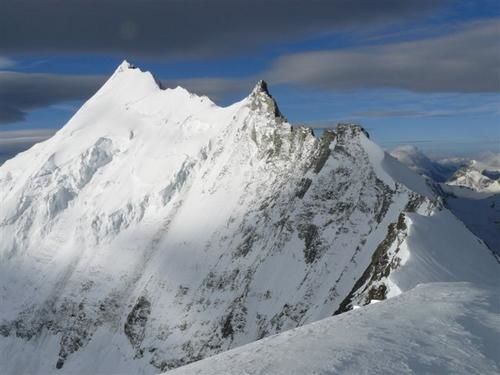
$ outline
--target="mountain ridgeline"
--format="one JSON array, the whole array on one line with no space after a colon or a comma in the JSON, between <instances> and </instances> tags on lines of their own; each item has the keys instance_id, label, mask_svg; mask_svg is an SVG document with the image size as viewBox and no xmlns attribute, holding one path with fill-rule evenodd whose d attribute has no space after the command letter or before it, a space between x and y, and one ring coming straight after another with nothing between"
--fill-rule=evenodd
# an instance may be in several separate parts
<instances>
[{"instance_id":1,"label":"mountain ridgeline","mask_svg":"<svg viewBox=\"0 0 500 375\"><path fill-rule=\"evenodd\" d=\"M393 297L422 283L433 281L463 281L491 283L500 269L486 246L443 206L432 185L380 149L361 126L343 123L317 137L310 128L290 126L262 80L246 98L225 108L216 106L210 99L187 92L184 88L163 89L151 75L124 62L104 85L55 136L0 166L0 299L0 373L155 373L166 371L248 343L382 299Z\"/></svg>"}]
</instances>

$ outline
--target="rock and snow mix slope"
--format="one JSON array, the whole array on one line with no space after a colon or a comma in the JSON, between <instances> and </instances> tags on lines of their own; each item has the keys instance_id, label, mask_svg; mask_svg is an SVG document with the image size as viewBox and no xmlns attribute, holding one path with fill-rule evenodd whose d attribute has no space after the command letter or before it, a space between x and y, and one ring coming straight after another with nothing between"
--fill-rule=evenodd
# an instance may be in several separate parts
<instances>
[{"instance_id":1,"label":"rock and snow mix slope","mask_svg":"<svg viewBox=\"0 0 500 375\"><path fill-rule=\"evenodd\" d=\"M310 129L291 127L261 81L247 98L226 108L219 108L207 98L193 95L181 88L162 90L152 76L124 62L107 82L56 135L0 166L0 372L5 373L82 373L153 373L170 369L293 328L408 290L423 281L471 281L485 283L495 280L500 269L486 247L443 207L426 181L383 152L358 125L341 125L317 139Z\"/></svg>"},{"instance_id":2,"label":"rock and snow mix slope","mask_svg":"<svg viewBox=\"0 0 500 375\"><path fill-rule=\"evenodd\" d=\"M498 348L500 329L498 290L466 283L432 283L418 286L409 292L388 301L372 305L301 327L218 355L173 371L172 375L267 374L394 374L498 374L500 370L500 358Z\"/></svg>"},{"instance_id":3,"label":"rock and snow mix slope","mask_svg":"<svg viewBox=\"0 0 500 375\"><path fill-rule=\"evenodd\" d=\"M485 165L472 159L467 165L459 169L446 183L447 185L467 188L477 192L494 193L500 193L500 183L498 175L497 173L495 178L486 175L497 171L485 169Z\"/></svg>"}]
</instances>

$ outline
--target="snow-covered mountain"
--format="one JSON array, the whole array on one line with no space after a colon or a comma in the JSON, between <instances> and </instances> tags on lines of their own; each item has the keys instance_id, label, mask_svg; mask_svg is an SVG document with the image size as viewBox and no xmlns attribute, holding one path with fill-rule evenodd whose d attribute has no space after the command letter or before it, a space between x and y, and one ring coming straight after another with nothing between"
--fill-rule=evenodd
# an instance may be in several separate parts
<instances>
[{"instance_id":1,"label":"snow-covered mountain","mask_svg":"<svg viewBox=\"0 0 500 375\"><path fill-rule=\"evenodd\" d=\"M477 192L492 193L500 193L500 177L495 169L491 168L487 169L487 165L472 159L468 164L464 166L454 173L446 182L446 185L467 188Z\"/></svg>"},{"instance_id":2,"label":"snow-covered mountain","mask_svg":"<svg viewBox=\"0 0 500 375\"><path fill-rule=\"evenodd\" d=\"M123 62L105 85L52 137L0 166L0 373L131 373L155 373L168 370L288 329L298 327L371 302L399 295L423 282L468 281L480 285L495 284L500 268L488 248L445 208L429 183L380 149L360 126L343 124L317 138L310 129L290 126L262 80L247 98L224 109L181 88L162 89L152 75Z\"/></svg>"},{"instance_id":3,"label":"snow-covered mountain","mask_svg":"<svg viewBox=\"0 0 500 375\"><path fill-rule=\"evenodd\" d=\"M464 189L452 189L445 198L446 205L469 229L473 233L484 241L495 254L500 261L500 194L491 194L479 193L471 191L465 191L465 196L459 195L464 193Z\"/></svg>"},{"instance_id":4,"label":"snow-covered mountain","mask_svg":"<svg viewBox=\"0 0 500 375\"><path fill-rule=\"evenodd\" d=\"M432 160L428 157L414 145L402 145L397 147L390 152L391 155L417 173L424 176L428 177L437 182L443 182L453 175L454 172L461 167L463 163L458 165L454 164L440 163L437 161Z\"/></svg>"}]
</instances>

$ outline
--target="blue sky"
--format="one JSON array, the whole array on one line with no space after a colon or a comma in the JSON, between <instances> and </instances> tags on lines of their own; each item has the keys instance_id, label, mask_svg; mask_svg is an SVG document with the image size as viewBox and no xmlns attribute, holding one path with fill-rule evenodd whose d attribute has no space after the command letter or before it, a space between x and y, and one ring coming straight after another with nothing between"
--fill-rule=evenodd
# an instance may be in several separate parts
<instances>
[{"instance_id":1,"label":"blue sky","mask_svg":"<svg viewBox=\"0 0 500 375\"><path fill-rule=\"evenodd\" d=\"M500 6L496 0L465 1L408 2L405 6L389 1L380 2L382 9L372 9L367 1L351 2L348 7L345 1L321 2L293 1L295 8L287 21L286 6L292 2L282 2L275 8L278 16L257 18L242 6L240 22L224 27L205 19L202 14L193 16L202 32L185 33L181 20L167 31L160 28L144 31L144 41L140 33L153 14L134 19L134 1L126 0L130 7L123 11L126 22L117 26L131 41L102 42L97 34L93 40L89 30L79 30L78 25L66 35L60 33L61 28L70 28L50 12L39 16L49 30L46 35L34 26L32 32L15 30L23 24L3 22L10 36L0 38L0 133L18 131L26 133L31 129L57 129L65 123L84 101L125 57L144 70L149 70L167 86L181 84L193 91L211 96L216 102L225 105L246 96L257 79L266 79L283 112L290 122L304 124L317 128L333 126L338 122L354 122L363 125L375 140L388 149L403 144L414 144L432 156L472 155L487 151L499 152L500 136L499 51L500 29ZM6 16L30 18L12 2ZM272 12L276 0L261 3L263 9ZM200 3L188 0L195 5L185 13L192 15ZM108 25L106 11L102 9L103 25ZM217 0L213 7L224 7L224 0ZM87 10L82 2L82 19ZM175 11L182 15L185 10L181 7ZM47 8L57 3L47 0ZM44 92L42 82L51 89ZM16 45L15 33L21 34ZM99 14L99 7L90 11ZM2 93L2 78L6 82ZM165 7L165 15L172 9ZM17 47L21 41L26 47Z\"/></svg>"}]
</instances>

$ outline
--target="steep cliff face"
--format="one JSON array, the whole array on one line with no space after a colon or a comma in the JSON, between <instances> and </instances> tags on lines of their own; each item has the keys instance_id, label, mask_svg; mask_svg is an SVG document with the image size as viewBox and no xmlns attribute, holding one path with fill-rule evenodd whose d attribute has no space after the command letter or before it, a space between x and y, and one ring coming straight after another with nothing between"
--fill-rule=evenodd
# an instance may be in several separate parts
<instances>
[{"instance_id":1,"label":"steep cliff face","mask_svg":"<svg viewBox=\"0 0 500 375\"><path fill-rule=\"evenodd\" d=\"M425 181L382 152L359 125L342 124L316 138L310 129L292 127L282 115L264 83L260 81L246 99L222 109L206 98L193 95L181 88L162 90L152 76L124 62L107 82L54 137L6 162L0 169L0 299L0 372L46 373L51 372L151 373L168 370L237 346L344 311L354 306L390 296L425 281L425 276L390 280L391 271L401 268L396 249L408 243L407 212L429 217L443 209ZM488 252L476 243L473 257L488 265ZM486 281L497 270L487 265L482 276ZM408 260L411 245L407 246L403 263Z\"/></svg>"}]
</instances>

